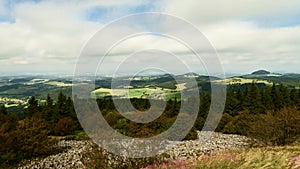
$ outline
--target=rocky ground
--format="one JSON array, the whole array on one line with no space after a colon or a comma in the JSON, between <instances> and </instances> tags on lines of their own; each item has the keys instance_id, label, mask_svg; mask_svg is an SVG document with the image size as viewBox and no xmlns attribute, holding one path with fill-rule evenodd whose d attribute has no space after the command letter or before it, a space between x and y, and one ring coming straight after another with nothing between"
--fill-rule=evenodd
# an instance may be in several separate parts
<instances>
[{"instance_id":1,"label":"rocky ground","mask_svg":"<svg viewBox=\"0 0 300 169\"><path fill-rule=\"evenodd\" d=\"M62 152L52 155L49 156L41 159L39 158L28 160L21 162L18 168L21 169L54 169L52 168L61 169L76 169L76 168L80 169L84 168L84 166L81 161L82 153L90 147L92 143L89 141L60 141L57 145L58 148L62 150Z\"/></svg>"},{"instance_id":2,"label":"rocky ground","mask_svg":"<svg viewBox=\"0 0 300 169\"><path fill-rule=\"evenodd\" d=\"M252 146L258 143L254 143L254 141L244 136L229 134L224 134L215 132L201 131L203 132L198 132L198 137L201 139L195 140L183 141L173 146L169 147L167 152L171 157L172 159L185 158L196 157L204 153L208 153L213 151L226 150L241 148L244 148ZM202 137L207 137L205 136L209 136L209 139L205 139Z\"/></svg>"},{"instance_id":3,"label":"rocky ground","mask_svg":"<svg viewBox=\"0 0 300 169\"><path fill-rule=\"evenodd\" d=\"M174 159L195 157L200 155L204 153L208 153L212 151L224 150L241 148L253 146L253 141L243 136L229 134L225 134L213 132L205 132L197 132L200 139L188 141L174 142L174 145L168 147L166 153L170 155L170 159ZM56 168L60 168L64 169L73 168L85 168L82 162L82 156L83 152L89 149L92 145L92 141L60 141L57 146L62 150L61 152L41 159L40 158L23 161L17 168L22 169L33 169ZM211 137L208 140L204 139L207 135Z\"/></svg>"}]
</instances>

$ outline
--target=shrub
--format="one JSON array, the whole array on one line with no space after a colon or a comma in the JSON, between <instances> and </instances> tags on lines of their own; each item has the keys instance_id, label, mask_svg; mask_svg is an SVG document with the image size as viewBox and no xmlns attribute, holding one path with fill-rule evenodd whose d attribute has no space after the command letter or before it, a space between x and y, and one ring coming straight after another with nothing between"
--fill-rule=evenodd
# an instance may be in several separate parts
<instances>
[{"instance_id":1,"label":"shrub","mask_svg":"<svg viewBox=\"0 0 300 169\"><path fill-rule=\"evenodd\" d=\"M55 125L54 129L54 133L57 135L63 136L71 134L73 134L74 131L76 127L73 122L72 118L68 117L64 117L60 119L59 119L58 123Z\"/></svg>"},{"instance_id":2,"label":"shrub","mask_svg":"<svg viewBox=\"0 0 300 169\"><path fill-rule=\"evenodd\" d=\"M257 121L251 123L250 126L250 136L254 138L258 139L266 143L266 144L279 145L283 145L290 144L297 140L297 139L300 135L300 111L296 109L298 108L292 107L288 108L284 108L281 110L277 112L268 112L267 114L263 114L259 115L259 117Z\"/></svg>"},{"instance_id":3,"label":"shrub","mask_svg":"<svg viewBox=\"0 0 300 169\"><path fill-rule=\"evenodd\" d=\"M152 157L144 158L129 158L120 156L107 152L103 149L99 147L95 144L91 145L93 146L89 150L84 152L81 160L85 166L86 168L95 169L101 168L102 169L112 168L125 169L137 169L148 166L153 164L157 164L163 162L166 158L170 158L167 154L163 154Z\"/></svg>"},{"instance_id":4,"label":"shrub","mask_svg":"<svg viewBox=\"0 0 300 169\"><path fill-rule=\"evenodd\" d=\"M222 116L222 117L219 123L217 128L216 129L217 132L219 132L223 130L228 123L232 121L233 117L227 113L224 113Z\"/></svg>"},{"instance_id":5,"label":"shrub","mask_svg":"<svg viewBox=\"0 0 300 169\"><path fill-rule=\"evenodd\" d=\"M50 149L54 143L54 141L49 139L47 135L48 133L47 127L47 123L38 116L34 116L30 117L18 122L17 118L11 115L1 116L1 120L0 131L0 153L1 151L0 158L0 167L6 167L6 165L15 163L23 159L28 158L44 155L51 153Z\"/></svg>"},{"instance_id":6,"label":"shrub","mask_svg":"<svg viewBox=\"0 0 300 169\"><path fill-rule=\"evenodd\" d=\"M14 133L15 134L17 138L16 143L13 143L19 148L18 150L18 154L23 158L28 158L45 154L49 151L49 148L51 144L51 142L48 137L47 123L45 121L38 117L35 116L31 118L27 118L22 121L20 121Z\"/></svg>"}]
</instances>

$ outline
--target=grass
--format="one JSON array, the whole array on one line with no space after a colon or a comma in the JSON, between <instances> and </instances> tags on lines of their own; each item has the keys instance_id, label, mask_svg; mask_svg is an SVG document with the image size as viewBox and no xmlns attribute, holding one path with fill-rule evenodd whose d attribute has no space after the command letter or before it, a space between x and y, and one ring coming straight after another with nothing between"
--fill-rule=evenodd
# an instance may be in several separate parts
<instances>
[{"instance_id":1,"label":"grass","mask_svg":"<svg viewBox=\"0 0 300 169\"><path fill-rule=\"evenodd\" d=\"M220 169L218 168L227 169L235 168L244 169L250 169L254 168L259 169L296 169L300 168L300 148L299 144L294 146L276 147L252 148L241 150L234 150L219 152L203 155L195 159L181 160L172 161L146 167L145 169L167 169L171 168L190 169Z\"/></svg>"},{"instance_id":2,"label":"grass","mask_svg":"<svg viewBox=\"0 0 300 169\"><path fill-rule=\"evenodd\" d=\"M145 88L123 89L116 89L100 88L93 91L92 96L98 98L99 98L107 96L111 96L113 95L122 98L141 98L148 99L146 98L159 99L164 98L164 95L167 100L176 98L179 99L180 99L180 91L163 88L158 88L160 87L154 88Z\"/></svg>"},{"instance_id":3,"label":"grass","mask_svg":"<svg viewBox=\"0 0 300 169\"><path fill-rule=\"evenodd\" d=\"M77 141L84 140L88 140L90 139L88 135L82 130L77 130L73 133L75 134L64 136L48 136L51 138L58 141L63 140L79 140Z\"/></svg>"}]
</instances>

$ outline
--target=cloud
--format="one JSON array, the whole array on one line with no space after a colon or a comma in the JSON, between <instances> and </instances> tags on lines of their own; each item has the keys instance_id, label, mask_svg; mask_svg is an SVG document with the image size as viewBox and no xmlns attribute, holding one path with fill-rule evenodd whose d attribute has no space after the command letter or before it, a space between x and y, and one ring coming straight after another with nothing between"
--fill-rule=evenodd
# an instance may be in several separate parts
<instances>
[{"instance_id":1,"label":"cloud","mask_svg":"<svg viewBox=\"0 0 300 169\"><path fill-rule=\"evenodd\" d=\"M143 10L147 10L148 1L141 1L127 0L114 2L106 1L95 1L91 0L83 1L79 0L71 1L46 0L44 1L10 1L10 5L11 11L9 11L15 21L14 23L0 22L0 44L6 44L4 45L0 45L0 64L7 66L0 71L6 71L15 70L14 63L22 63L25 65L39 64L44 65L53 69L57 69L57 67L65 67L66 63L70 67L74 67L75 62L85 44L92 36L95 32L102 28L108 21L98 20L95 22L91 22L85 18L86 12L96 7L109 8L114 8L120 10L119 13L104 13L110 22L113 17L124 15L125 8L130 8L134 9L143 7ZM3 0L0 0L0 9L5 9L5 12L0 12L6 14L8 13ZM41 71L37 68L32 68L32 71ZM66 72L72 72L74 69L70 69ZM15 59L20 59L20 61L15 61ZM22 61L26 58L26 62Z\"/></svg>"},{"instance_id":2,"label":"cloud","mask_svg":"<svg viewBox=\"0 0 300 169\"><path fill-rule=\"evenodd\" d=\"M200 0L196 1L192 0L187 0L183 2L175 0L165 0L165 12L184 18L195 24L228 20L250 19L253 18L270 17L277 18L281 15L286 17L296 11L299 11L300 5L300 1L296 0L284 1L286 0L275 0L277 1L269 0L263 0L265 1L257 0L245 0L241 1L231 0L225 0L221 1L217 0L212 0L208 1L204 0Z\"/></svg>"},{"instance_id":3,"label":"cloud","mask_svg":"<svg viewBox=\"0 0 300 169\"><path fill-rule=\"evenodd\" d=\"M219 54L220 58L226 62L232 64L227 64L232 72L232 66L238 70L252 69L250 68L256 65L264 65L271 70L283 69L283 66L292 71L299 72L300 70L295 64L291 64L291 66L281 65L282 61L288 62L299 63L299 56L300 50L297 44L300 44L300 26L293 27L271 28L264 28L258 27L255 23L247 22L231 22L227 23L221 22L223 23L213 24L202 30L215 47ZM291 60L286 58L295 58Z\"/></svg>"},{"instance_id":4,"label":"cloud","mask_svg":"<svg viewBox=\"0 0 300 169\"><path fill-rule=\"evenodd\" d=\"M226 72L248 72L258 68L266 68L270 70L284 70L296 72L300 72L299 64L300 25L299 21L300 2L296 0L285 1L281 0L273 1L246 0L242 1L229 0L219 1L215 0L209 1L197 1L191 0L183 1L171 0L157 1L135 0L113 1L76 0L72 1L63 0L25 1L10 1L9 9L6 1L0 0L0 72L17 71L21 72L28 71L33 72L59 70L71 73L77 58L86 42L100 29L113 20L126 15L138 12L156 11L168 13L187 20L197 27L208 39L216 49L224 66ZM196 63L190 55L190 51L183 45L171 39L148 35L129 39L115 47L110 60L111 65L117 65L121 58L137 50L154 48L171 52L181 57L190 64ZM112 38L129 28L118 27L120 28L107 35L107 38ZM174 25L174 29L168 29L169 33L173 31L178 31L178 27ZM14 20L14 22L3 22L3 20ZM195 38L193 34L189 34L190 39ZM144 24L146 28L151 25Z\"/></svg>"},{"instance_id":5,"label":"cloud","mask_svg":"<svg viewBox=\"0 0 300 169\"><path fill-rule=\"evenodd\" d=\"M285 69L291 72L300 72L300 68L296 65L300 63L300 50L297 44L300 44L300 24L299 19L300 2L296 0L286 1L280 0L276 1L266 0L267 1L252 0L236 1L232 0L216 1L218 0L206 1L196 1L188 0L184 2L172 0L165 0L165 12L180 17L189 21L197 27L206 36L216 49L224 66L226 72L233 72L246 73L258 68L265 68L274 71L281 71Z\"/></svg>"},{"instance_id":6,"label":"cloud","mask_svg":"<svg viewBox=\"0 0 300 169\"><path fill-rule=\"evenodd\" d=\"M62 64L74 64L76 58L79 54L82 47L97 29L101 28L100 23L86 23L77 18L79 7L72 5L65 4L65 5L44 1L46 2L34 3L23 3L16 5L13 11L16 22L14 23L0 23L0 44L6 44L0 46L0 64L11 64L11 69L15 69L13 65L14 63L33 64L40 64L45 65L47 64L54 69L60 66L65 66ZM9 62L12 58L17 58L21 61ZM26 63L21 60L27 59ZM38 69L31 71L39 71Z\"/></svg>"}]
</instances>

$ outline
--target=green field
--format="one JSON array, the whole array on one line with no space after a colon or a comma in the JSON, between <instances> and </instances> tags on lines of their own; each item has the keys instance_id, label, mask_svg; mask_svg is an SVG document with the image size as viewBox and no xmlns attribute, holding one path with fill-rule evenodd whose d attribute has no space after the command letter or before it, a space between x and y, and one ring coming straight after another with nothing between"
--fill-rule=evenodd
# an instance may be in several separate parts
<instances>
[{"instance_id":1,"label":"green field","mask_svg":"<svg viewBox=\"0 0 300 169\"><path fill-rule=\"evenodd\" d=\"M123 89L116 89L100 88L93 91L91 95L92 95L93 98L103 98L109 96L117 97L122 98L135 98L154 99L163 99L165 98L167 100L171 99L175 99L175 97L178 99L180 99L180 91L178 90L164 89L166 88L160 88L156 87L158 88L143 88Z\"/></svg>"},{"instance_id":2,"label":"green field","mask_svg":"<svg viewBox=\"0 0 300 169\"><path fill-rule=\"evenodd\" d=\"M268 85L272 85L272 82L268 81L269 80L257 79L244 78L236 77L231 77L233 78L228 78L224 80L215 80L211 82L220 83L225 83L226 85L239 84L249 84L253 82L258 83L262 83Z\"/></svg>"}]
</instances>

